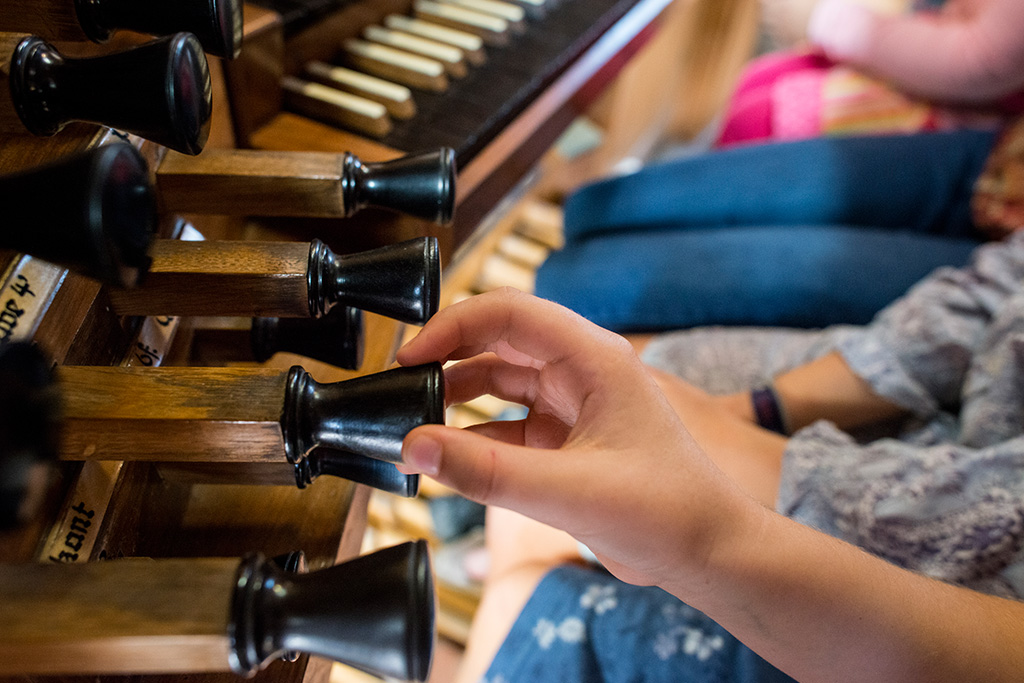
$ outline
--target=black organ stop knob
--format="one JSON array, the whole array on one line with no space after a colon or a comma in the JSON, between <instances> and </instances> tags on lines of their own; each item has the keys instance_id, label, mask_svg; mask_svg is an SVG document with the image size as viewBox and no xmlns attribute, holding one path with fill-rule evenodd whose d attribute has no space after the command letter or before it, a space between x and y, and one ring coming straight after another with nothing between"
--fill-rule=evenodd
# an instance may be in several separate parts
<instances>
[{"instance_id":1,"label":"black organ stop knob","mask_svg":"<svg viewBox=\"0 0 1024 683\"><path fill-rule=\"evenodd\" d=\"M238 363L265 362L279 352L292 353L345 369L355 370L361 368L364 352L363 311L345 306L336 306L321 318L253 318L249 321L229 317L223 325L215 324L193 330L191 344L192 364L215 366L222 366Z\"/></svg>"},{"instance_id":2,"label":"black organ stop knob","mask_svg":"<svg viewBox=\"0 0 1024 683\"><path fill-rule=\"evenodd\" d=\"M345 663L381 677L423 681L429 676L434 640L435 599L427 546L424 540L395 546L350 561L336 567L307 574L288 574L255 555L241 565L232 607L232 667L237 673L252 674L270 659L290 651L312 654Z\"/></svg>"},{"instance_id":3,"label":"black organ stop knob","mask_svg":"<svg viewBox=\"0 0 1024 683\"><path fill-rule=\"evenodd\" d=\"M148 2L135 0L5 0L0 9L0 31L36 34L48 40L105 42L117 30L129 30L156 36L162 36L188 31L196 35L206 52L222 57L232 58L239 53L242 37L242 0L157 0Z\"/></svg>"},{"instance_id":4,"label":"black organ stop knob","mask_svg":"<svg viewBox=\"0 0 1024 683\"><path fill-rule=\"evenodd\" d=\"M432 363L419 366L397 368L340 382L325 384L318 383L299 366L289 370L282 422L286 453L290 462L299 462L315 448L321 447L350 452L389 462L400 462L402 440L409 431L422 424L444 424L444 377L440 364Z\"/></svg>"},{"instance_id":5,"label":"black organ stop knob","mask_svg":"<svg viewBox=\"0 0 1024 683\"><path fill-rule=\"evenodd\" d=\"M64 432L59 456L66 460L142 460L184 463L300 463L313 449L324 447L391 462L399 461L402 441L407 433L421 424L444 423L444 377L439 363L399 368L332 383L317 383L298 365L286 371L269 368L204 368L182 367L131 368L59 365L57 372L64 408Z\"/></svg>"},{"instance_id":6,"label":"black organ stop knob","mask_svg":"<svg viewBox=\"0 0 1024 683\"><path fill-rule=\"evenodd\" d=\"M351 153L293 152L254 150L208 150L197 158L168 153L156 169L156 182L161 205L165 210L186 213L262 216L350 217L366 207L382 208L429 220L442 225L449 223L453 217L456 189L454 151L448 148L375 163L365 163Z\"/></svg>"},{"instance_id":7,"label":"black organ stop knob","mask_svg":"<svg viewBox=\"0 0 1024 683\"><path fill-rule=\"evenodd\" d=\"M26 37L17 44L10 61L10 108L14 111L26 130L38 136L53 136L71 121L85 121L125 131L186 154L199 154L208 138L212 111L212 88L207 61L199 41L191 33L178 33L120 52L92 58L65 58L52 45L35 36ZM8 112L0 111L0 122L6 132L17 132Z\"/></svg>"},{"instance_id":8,"label":"black organ stop knob","mask_svg":"<svg viewBox=\"0 0 1024 683\"><path fill-rule=\"evenodd\" d=\"M0 203L6 208L5 228L0 233L0 246L35 256L111 284L126 287L135 285L151 263L147 252L157 226L156 205L145 162L133 146L127 143L115 142L59 161L53 164L0 178Z\"/></svg>"},{"instance_id":9,"label":"black organ stop knob","mask_svg":"<svg viewBox=\"0 0 1024 683\"><path fill-rule=\"evenodd\" d=\"M448 224L453 217L455 194L455 154L452 148L443 148L439 151L409 156L386 162L374 163L364 163L352 155L346 155L345 204L353 212L368 206L383 207L431 220L440 225Z\"/></svg>"},{"instance_id":10,"label":"black organ stop knob","mask_svg":"<svg viewBox=\"0 0 1024 683\"><path fill-rule=\"evenodd\" d=\"M304 488L320 476L328 475L367 485L371 487L408 498L416 497L419 491L420 475L416 474L410 475L403 474L391 463L348 452L323 448L317 448L312 451L300 462L295 464L295 480L298 488Z\"/></svg>"},{"instance_id":11,"label":"black organ stop knob","mask_svg":"<svg viewBox=\"0 0 1024 683\"><path fill-rule=\"evenodd\" d=\"M336 306L325 315L317 319L301 318L254 318L251 325L250 340L254 361L264 362L279 352L289 352L346 369L358 369L362 362L364 346L363 323L363 314L361 310L346 306Z\"/></svg>"},{"instance_id":12,"label":"black organ stop knob","mask_svg":"<svg viewBox=\"0 0 1024 683\"><path fill-rule=\"evenodd\" d=\"M153 263L145 282L131 291L110 291L113 309L121 315L227 316L273 317L320 317L336 306L346 306L375 313L411 324L424 324L437 310L439 304L440 260L436 237L424 237L359 253L337 255L320 240L309 242L271 242L155 240L152 249Z\"/></svg>"},{"instance_id":13,"label":"black organ stop knob","mask_svg":"<svg viewBox=\"0 0 1024 683\"><path fill-rule=\"evenodd\" d=\"M294 573L256 554L244 558L124 559L78 564L40 564L0 566L0 604L4 604L4 619L0 621L0 675L67 674L71 675L230 672L249 677L274 660L291 653L304 653L341 662L382 677L420 681L428 677L433 651L436 607L427 543L419 540L388 548L328 568L307 573ZM83 645L103 652L103 656L82 656Z\"/></svg>"},{"instance_id":14,"label":"black organ stop knob","mask_svg":"<svg viewBox=\"0 0 1024 683\"><path fill-rule=\"evenodd\" d=\"M310 252L309 289L309 310L321 316L336 305L346 305L381 314L405 322L422 325L437 311L439 299L440 263L436 238L419 238L397 244L348 255L334 255L324 242L314 241Z\"/></svg>"}]
</instances>

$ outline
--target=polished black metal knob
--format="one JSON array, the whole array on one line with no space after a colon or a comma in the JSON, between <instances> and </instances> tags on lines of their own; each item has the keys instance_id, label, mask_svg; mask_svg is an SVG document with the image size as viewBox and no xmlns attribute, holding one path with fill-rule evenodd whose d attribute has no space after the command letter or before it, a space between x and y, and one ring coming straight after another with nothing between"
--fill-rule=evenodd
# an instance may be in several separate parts
<instances>
[{"instance_id":1,"label":"polished black metal knob","mask_svg":"<svg viewBox=\"0 0 1024 683\"><path fill-rule=\"evenodd\" d=\"M305 488L321 475L334 476L365 485L390 493L409 498L417 497L419 491L420 475L416 474L410 475L403 474L391 463L357 454L324 448L312 450L302 461L295 464L296 485L300 488Z\"/></svg>"},{"instance_id":2,"label":"polished black metal knob","mask_svg":"<svg viewBox=\"0 0 1024 683\"><path fill-rule=\"evenodd\" d=\"M349 255L335 255L322 241L312 240L307 278L310 314L314 317L322 315L338 304L376 313L407 323L423 325L439 308L440 260L436 237L424 237Z\"/></svg>"},{"instance_id":3,"label":"polished black metal knob","mask_svg":"<svg viewBox=\"0 0 1024 683\"><path fill-rule=\"evenodd\" d=\"M339 382L323 384L317 382L301 367L292 367L287 377L284 407L281 421L287 458L292 464L301 461L315 448L321 447L353 453L389 462L401 462L401 443L409 431L422 424L443 424L445 407L443 370L438 362L417 366L396 368Z\"/></svg>"},{"instance_id":4,"label":"polished black metal knob","mask_svg":"<svg viewBox=\"0 0 1024 683\"><path fill-rule=\"evenodd\" d=\"M435 599L428 547L424 541L414 541L371 553L331 568L303 574L284 572L258 555L250 556L240 565L231 606L230 653L232 670L249 677L272 659L290 651L305 653L344 663L377 676L424 682L429 674L435 638Z\"/></svg>"},{"instance_id":5,"label":"polished black metal knob","mask_svg":"<svg viewBox=\"0 0 1024 683\"><path fill-rule=\"evenodd\" d=\"M217 56L232 58L240 51L242 39L242 3L238 0L176 0L172 2L140 2L136 0L75 0L75 9L83 30L90 39L99 42L106 41L115 30L126 29L157 36L186 32L194 34L207 52Z\"/></svg>"},{"instance_id":6,"label":"polished black metal knob","mask_svg":"<svg viewBox=\"0 0 1024 683\"><path fill-rule=\"evenodd\" d=\"M91 122L131 133L186 154L199 154L208 138L212 111L212 86L207 61L199 41L191 33L178 33L120 52L93 58L65 58L50 44L35 36L29 36L18 43L10 61L10 85L11 103L25 127L34 135L47 136L55 134L71 121Z\"/></svg>"},{"instance_id":7,"label":"polished black metal knob","mask_svg":"<svg viewBox=\"0 0 1024 683\"><path fill-rule=\"evenodd\" d=\"M456 166L454 149L443 148L439 151L407 156L386 162L364 163L353 155L347 153L343 168L343 180L344 204L349 215L368 206L387 208L445 225L451 222L454 211Z\"/></svg>"},{"instance_id":8,"label":"polished black metal knob","mask_svg":"<svg viewBox=\"0 0 1024 683\"><path fill-rule=\"evenodd\" d=\"M0 529L11 528L33 517L48 482L49 466L57 457L60 416L59 397L52 370L52 365L36 347L24 342L0 343Z\"/></svg>"},{"instance_id":9,"label":"polished black metal knob","mask_svg":"<svg viewBox=\"0 0 1024 683\"><path fill-rule=\"evenodd\" d=\"M343 369L357 369L361 366L364 348L363 321L362 311L346 306L336 306L321 318L253 318L250 336L253 358L260 363L269 360L276 352L289 352L330 364Z\"/></svg>"},{"instance_id":10,"label":"polished black metal knob","mask_svg":"<svg viewBox=\"0 0 1024 683\"><path fill-rule=\"evenodd\" d=\"M0 233L0 246L32 255L110 284L125 287L133 286L146 271L150 262L147 252L157 227L156 204L145 161L131 144L116 142L59 161L53 164L0 178L0 205L5 207L7 226Z\"/></svg>"}]
</instances>

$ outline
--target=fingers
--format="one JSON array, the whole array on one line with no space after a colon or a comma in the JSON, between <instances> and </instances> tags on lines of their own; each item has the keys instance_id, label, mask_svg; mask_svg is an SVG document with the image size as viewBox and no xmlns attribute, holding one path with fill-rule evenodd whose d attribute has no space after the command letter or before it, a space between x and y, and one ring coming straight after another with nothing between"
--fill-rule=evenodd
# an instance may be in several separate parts
<instances>
[{"instance_id":1,"label":"fingers","mask_svg":"<svg viewBox=\"0 0 1024 683\"><path fill-rule=\"evenodd\" d=\"M565 308L556 304L507 288L470 298L443 310L431 318L418 335L398 352L398 360L403 366L465 358L491 350L504 360L517 365L536 367L570 357L578 358L582 364L595 363L596 347L605 346L612 335Z\"/></svg>"},{"instance_id":2,"label":"fingers","mask_svg":"<svg viewBox=\"0 0 1024 683\"><path fill-rule=\"evenodd\" d=\"M538 468L531 464L538 458L534 450L492 439L472 431L437 425L427 425L416 428L405 437L402 450L403 469L420 472L480 503L515 508L525 500L536 497L543 487L536 481Z\"/></svg>"},{"instance_id":3,"label":"fingers","mask_svg":"<svg viewBox=\"0 0 1024 683\"><path fill-rule=\"evenodd\" d=\"M485 394L489 394L501 399L528 406L534 404L539 373L536 369L510 364L491 354L485 354L450 365L445 371L446 387L446 398L450 404L464 403Z\"/></svg>"},{"instance_id":4,"label":"fingers","mask_svg":"<svg viewBox=\"0 0 1024 683\"><path fill-rule=\"evenodd\" d=\"M498 421L492 421L470 426L466 429L482 436L509 444L524 445L524 430L525 422L521 420L508 421L500 420Z\"/></svg>"}]
</instances>

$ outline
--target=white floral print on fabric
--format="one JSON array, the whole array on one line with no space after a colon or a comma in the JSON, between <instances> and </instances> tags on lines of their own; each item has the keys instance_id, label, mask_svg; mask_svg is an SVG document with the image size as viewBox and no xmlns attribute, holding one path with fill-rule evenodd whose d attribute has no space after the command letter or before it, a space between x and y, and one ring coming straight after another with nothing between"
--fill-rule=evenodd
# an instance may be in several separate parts
<instances>
[{"instance_id":1,"label":"white floral print on fabric","mask_svg":"<svg viewBox=\"0 0 1024 683\"><path fill-rule=\"evenodd\" d=\"M700 661L705 661L725 645L725 639L719 634L708 634L700 629L687 626L677 626L666 632L660 633L655 637L653 648L654 652L662 661L666 661L670 658L680 653L687 656L695 657Z\"/></svg>"},{"instance_id":2,"label":"white floral print on fabric","mask_svg":"<svg viewBox=\"0 0 1024 683\"><path fill-rule=\"evenodd\" d=\"M667 623L666 629L655 636L653 650L660 660L665 661L678 654L695 657L700 661L706 661L717 651L724 647L725 641L721 634L706 632L689 624L697 613L695 609L683 603L670 603L661 608L662 616Z\"/></svg>"},{"instance_id":3,"label":"white floral print on fabric","mask_svg":"<svg viewBox=\"0 0 1024 683\"><path fill-rule=\"evenodd\" d=\"M558 627L558 636L563 642L570 643L579 643L584 641L586 637L586 628L583 620L576 617L569 617L562 622Z\"/></svg>"},{"instance_id":4,"label":"white floral print on fabric","mask_svg":"<svg viewBox=\"0 0 1024 683\"><path fill-rule=\"evenodd\" d=\"M558 624L550 620L542 618L537 622L532 632L538 643L542 649L549 649L557 640L572 644L581 643L586 640L586 628L583 620L577 617L568 617Z\"/></svg>"},{"instance_id":5,"label":"white floral print on fabric","mask_svg":"<svg viewBox=\"0 0 1024 683\"><path fill-rule=\"evenodd\" d=\"M537 641L539 646L543 649L548 649L554 642L557 636L556 633L557 630L555 624L550 620L542 618L535 625L532 632Z\"/></svg>"},{"instance_id":6,"label":"white floral print on fabric","mask_svg":"<svg viewBox=\"0 0 1024 683\"><path fill-rule=\"evenodd\" d=\"M580 598L580 605L585 609L593 609L595 613L600 615L611 609L614 609L618 604L616 593L616 587L613 585L605 585L591 584Z\"/></svg>"},{"instance_id":7,"label":"white floral print on fabric","mask_svg":"<svg viewBox=\"0 0 1024 683\"><path fill-rule=\"evenodd\" d=\"M549 649L557 640L566 643L583 643L587 637L586 623L582 618L574 616L564 618L559 624L545 618L540 618L533 628L532 633L541 649ZM616 592L616 586L612 585L589 584L580 597L579 604L585 610L592 610L597 615L602 615L617 607L618 603Z\"/></svg>"}]
</instances>

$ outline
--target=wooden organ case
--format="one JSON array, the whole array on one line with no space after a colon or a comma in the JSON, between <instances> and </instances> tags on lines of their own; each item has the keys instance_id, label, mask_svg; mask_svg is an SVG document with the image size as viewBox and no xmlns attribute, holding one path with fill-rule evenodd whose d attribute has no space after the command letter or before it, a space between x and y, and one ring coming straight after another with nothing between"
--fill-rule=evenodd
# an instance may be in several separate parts
<instances>
[{"instance_id":1,"label":"wooden organ case","mask_svg":"<svg viewBox=\"0 0 1024 683\"><path fill-rule=\"evenodd\" d=\"M487 227L490 214L650 35L669 0L550 0L526 7L525 20L440 93L414 88L417 115L371 132L338 124L333 107L294 90L314 65L345 64L338 47L396 15L413 17L418 9L408 0L276 2L267 6L179 1L218 9L204 26L146 18L119 23L114 36L56 26L43 15L70 15L103 2L24 1L0 10L3 76L16 78L15 47L37 32L48 63L78 65L69 80L94 84L59 100L71 110L45 130L25 131L6 102L0 106L0 182L113 145L130 145L138 154L155 203L150 242L120 249L128 263L96 265L76 248L49 250L69 235L48 235L34 217L45 212L50 223L80 221L65 204L80 176L46 175L0 192L11 205L0 249L0 388L0 438L28 429L56 430L58 462L0 490L29 512L0 533L0 612L17 638L0 644L0 678L91 680L146 675L148 680L230 681L243 674L274 681L327 681L332 658L383 676L424 680L429 666L432 596L426 548L420 543L386 558L359 557L371 488L415 496L415 482L390 467L400 435L416 424L444 419L438 368L396 378L388 372L407 324L421 324L431 311L420 290L436 290L436 263L455 263ZM162 115L137 77L143 56L94 67L117 72L90 82L85 62L165 40L164 53L197 68L177 30L201 35L209 69L209 110ZM118 626L129 630L103 645L95 615L134 591L149 595L158 616ZM232 181L215 180L222 158L233 176L281 163L260 188L286 187L275 209L271 188L232 195ZM13 349L35 348L55 380L36 394L19 383L23 363ZM400 206L386 179L417 177L417 192L451 195L419 209ZM319 344L307 327L288 333L290 317L327 316L333 306L332 344ZM134 654L133 629L157 628L156 655ZM365 276L392 289L400 303L384 302L350 283ZM130 196L109 202L124 217L141 210ZM417 283L375 275L404 269L419 274ZM52 411L55 399L62 408L37 420L23 418L26 407ZM327 396L314 407L295 408L297 396ZM414 169L389 170L416 154L426 158ZM255 263L246 277L220 264ZM84 565L70 575L49 572L53 565ZM378 423L397 431L379 448ZM210 607L231 591L230 614ZM334 600L336 614L310 606ZM133 5L109 1L112 14ZM314 290L325 303L313 311ZM161 447L145 442L162 433Z\"/></svg>"}]
</instances>

